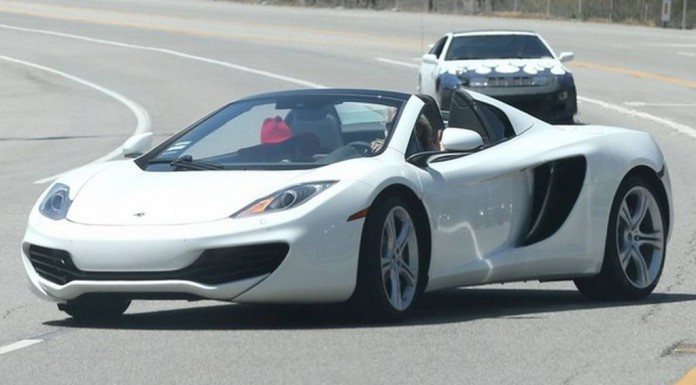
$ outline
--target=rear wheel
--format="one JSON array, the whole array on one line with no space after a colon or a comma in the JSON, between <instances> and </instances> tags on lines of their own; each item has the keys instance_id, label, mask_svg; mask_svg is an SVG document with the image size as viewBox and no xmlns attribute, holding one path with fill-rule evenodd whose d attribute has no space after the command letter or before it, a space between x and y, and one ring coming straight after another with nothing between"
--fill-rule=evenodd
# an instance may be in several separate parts
<instances>
[{"instance_id":1,"label":"rear wheel","mask_svg":"<svg viewBox=\"0 0 696 385\"><path fill-rule=\"evenodd\" d=\"M81 296L74 300L58 305L59 310L64 311L78 321L105 321L115 319L121 316L127 309L132 301L128 300L97 296Z\"/></svg>"},{"instance_id":2,"label":"rear wheel","mask_svg":"<svg viewBox=\"0 0 696 385\"><path fill-rule=\"evenodd\" d=\"M610 216L603 264L600 274L594 277L577 279L575 283L580 292L589 297L595 299L633 300L642 298L650 294L657 285L663 269L665 258L666 234L666 217L663 206L657 200L654 188L642 178L634 176L625 180L619 188L613 203Z\"/></svg>"},{"instance_id":3,"label":"rear wheel","mask_svg":"<svg viewBox=\"0 0 696 385\"><path fill-rule=\"evenodd\" d=\"M425 278L425 259L419 248L419 232L410 208L406 201L398 197L391 197L371 209L364 226L360 250L358 280L352 301L361 315L371 320L384 321L398 321L407 315L412 309L423 289Z\"/></svg>"}]
</instances>

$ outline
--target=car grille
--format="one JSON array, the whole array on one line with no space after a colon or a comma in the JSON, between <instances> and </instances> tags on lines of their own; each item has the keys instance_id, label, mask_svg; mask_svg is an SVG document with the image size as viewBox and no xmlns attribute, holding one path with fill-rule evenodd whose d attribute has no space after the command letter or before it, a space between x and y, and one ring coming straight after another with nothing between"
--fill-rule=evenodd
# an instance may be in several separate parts
<instances>
[{"instance_id":1,"label":"car grille","mask_svg":"<svg viewBox=\"0 0 696 385\"><path fill-rule=\"evenodd\" d=\"M288 245L284 243L273 243L269 244L222 248L205 250L195 262L187 267L179 270L159 272L98 272L82 271L75 266L70 255L67 251L42 247L35 245L29 246L29 259L36 272L43 278L60 285L76 280L102 281L123 280L129 281L138 280L182 280L211 285L226 283L270 273L274 271L284 259L289 249Z\"/></svg>"},{"instance_id":2,"label":"car grille","mask_svg":"<svg viewBox=\"0 0 696 385\"><path fill-rule=\"evenodd\" d=\"M489 87L514 87L531 86L535 86L530 76L520 76L516 77L488 77L487 79Z\"/></svg>"}]
</instances>

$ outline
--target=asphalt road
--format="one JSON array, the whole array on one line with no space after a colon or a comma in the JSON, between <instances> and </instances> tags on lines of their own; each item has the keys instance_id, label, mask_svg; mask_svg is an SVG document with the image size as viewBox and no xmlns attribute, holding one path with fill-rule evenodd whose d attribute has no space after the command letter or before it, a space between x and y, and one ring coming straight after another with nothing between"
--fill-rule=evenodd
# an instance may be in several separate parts
<instances>
[{"instance_id":1,"label":"asphalt road","mask_svg":"<svg viewBox=\"0 0 696 385\"><path fill-rule=\"evenodd\" d=\"M687 374L696 366L696 151L696 32L572 22L462 17L353 10L323 10L294 7L247 6L220 1L194 0L41 0L33 2L0 0L0 307L0 384L21 384L559 384L694 385L696 378ZM121 322L89 328L74 323L52 305L37 299L28 289L18 253L30 207L54 175L107 156L134 132L153 130L158 141L225 102L252 93L288 88L329 86L364 87L416 91L418 57L445 31L490 28L539 30L557 51L574 51L577 59L572 64L580 97L579 122L632 127L653 133L667 156L673 183L676 220L662 280L655 293L643 302L606 304L587 301L568 283L531 283L470 288L432 294L411 320L395 327L352 324L339 307L239 306L213 302L135 302Z\"/></svg>"}]
</instances>

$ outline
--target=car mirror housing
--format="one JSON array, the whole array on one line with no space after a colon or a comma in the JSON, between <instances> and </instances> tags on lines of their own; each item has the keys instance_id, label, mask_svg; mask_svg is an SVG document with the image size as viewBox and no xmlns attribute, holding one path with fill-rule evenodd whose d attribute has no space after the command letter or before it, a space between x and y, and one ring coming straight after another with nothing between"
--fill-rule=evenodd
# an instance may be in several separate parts
<instances>
[{"instance_id":1,"label":"car mirror housing","mask_svg":"<svg viewBox=\"0 0 696 385\"><path fill-rule=\"evenodd\" d=\"M575 56L573 52L561 52L559 56L559 61L562 62L569 62L573 60L574 60Z\"/></svg>"},{"instance_id":2,"label":"car mirror housing","mask_svg":"<svg viewBox=\"0 0 696 385\"><path fill-rule=\"evenodd\" d=\"M456 151L460 152L465 151L473 151L479 149L484 143L481 135L476 131L464 128L448 127L442 133L441 144L446 151Z\"/></svg>"},{"instance_id":3,"label":"car mirror housing","mask_svg":"<svg viewBox=\"0 0 696 385\"><path fill-rule=\"evenodd\" d=\"M126 140L122 146L122 152L125 157L129 158L133 158L141 155L150 149L152 145L153 137L153 132L148 132L135 135Z\"/></svg>"},{"instance_id":4,"label":"car mirror housing","mask_svg":"<svg viewBox=\"0 0 696 385\"><path fill-rule=\"evenodd\" d=\"M437 57L433 54L427 53L429 54L424 54L422 57L422 62L428 64L433 64L437 63Z\"/></svg>"}]
</instances>

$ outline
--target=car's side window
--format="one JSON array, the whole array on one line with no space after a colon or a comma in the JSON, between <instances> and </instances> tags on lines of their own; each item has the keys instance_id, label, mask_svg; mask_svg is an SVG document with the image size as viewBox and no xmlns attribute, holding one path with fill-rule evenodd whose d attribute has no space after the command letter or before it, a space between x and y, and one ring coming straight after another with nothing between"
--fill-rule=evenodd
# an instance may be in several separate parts
<instances>
[{"instance_id":1,"label":"car's side window","mask_svg":"<svg viewBox=\"0 0 696 385\"><path fill-rule=\"evenodd\" d=\"M447 40L447 36L445 36L438 40L429 51L430 54L434 54L439 59L441 55L445 44Z\"/></svg>"},{"instance_id":2,"label":"car's side window","mask_svg":"<svg viewBox=\"0 0 696 385\"><path fill-rule=\"evenodd\" d=\"M511 123L503 111L491 105L478 101L477 102L477 111L482 119L485 121L490 137L490 144L494 144L501 141L509 138L515 135L515 133Z\"/></svg>"}]
</instances>

